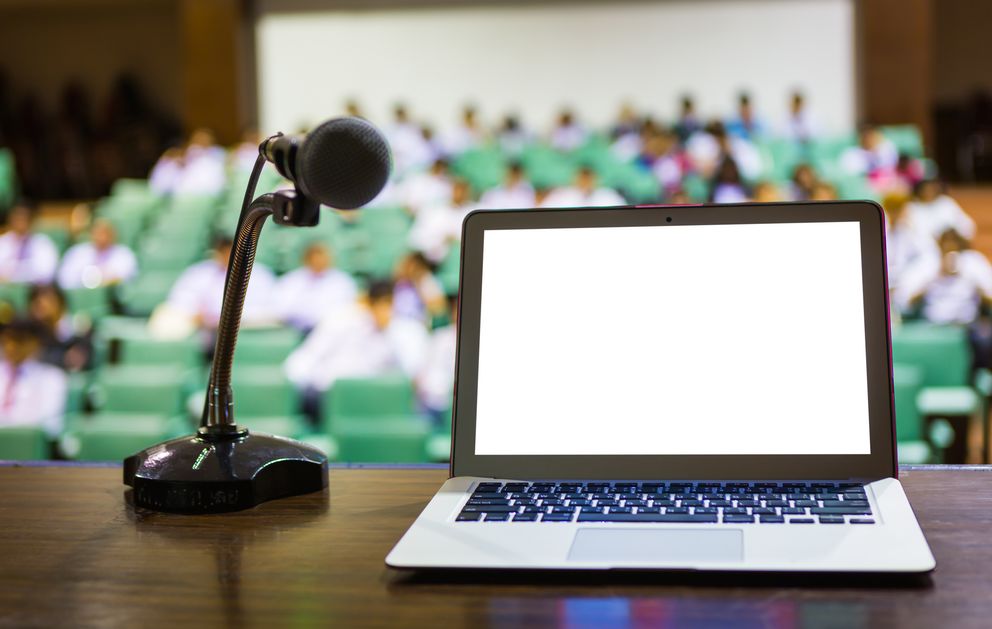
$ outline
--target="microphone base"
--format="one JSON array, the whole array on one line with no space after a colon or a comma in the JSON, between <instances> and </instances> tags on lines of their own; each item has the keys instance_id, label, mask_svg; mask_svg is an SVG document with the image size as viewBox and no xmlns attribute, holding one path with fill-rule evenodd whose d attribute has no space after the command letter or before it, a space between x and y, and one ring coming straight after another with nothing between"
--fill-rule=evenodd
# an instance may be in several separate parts
<instances>
[{"instance_id":1,"label":"microphone base","mask_svg":"<svg viewBox=\"0 0 992 629\"><path fill-rule=\"evenodd\" d=\"M124 483L132 487L134 506L155 511L192 514L222 513L247 509L270 500L320 491L328 485L328 463L326 455L311 446L291 439L239 430L219 432L202 429L196 434L164 442L141 451L124 460Z\"/></svg>"}]
</instances>

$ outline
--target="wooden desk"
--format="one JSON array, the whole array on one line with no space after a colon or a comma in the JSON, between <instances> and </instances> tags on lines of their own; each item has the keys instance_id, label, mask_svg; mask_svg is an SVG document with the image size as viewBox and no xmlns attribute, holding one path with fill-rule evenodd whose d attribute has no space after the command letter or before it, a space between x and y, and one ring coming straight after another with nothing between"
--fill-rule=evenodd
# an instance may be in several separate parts
<instances>
[{"instance_id":1,"label":"wooden desk","mask_svg":"<svg viewBox=\"0 0 992 629\"><path fill-rule=\"evenodd\" d=\"M277 627L431 626L443 629L558 625L564 627L734 626L783 628L933 627L992 627L992 471L991 467L936 470L918 468L905 471L902 477L939 564L931 579L895 585L864 578L823 580L789 577L670 575L511 575L453 574L431 577L391 571L382 559L447 475L443 469L333 469L328 493L271 502L250 511L220 516L181 516L136 512L125 504L120 468L68 467L0 467L0 626L5 627Z\"/></svg>"}]
</instances>

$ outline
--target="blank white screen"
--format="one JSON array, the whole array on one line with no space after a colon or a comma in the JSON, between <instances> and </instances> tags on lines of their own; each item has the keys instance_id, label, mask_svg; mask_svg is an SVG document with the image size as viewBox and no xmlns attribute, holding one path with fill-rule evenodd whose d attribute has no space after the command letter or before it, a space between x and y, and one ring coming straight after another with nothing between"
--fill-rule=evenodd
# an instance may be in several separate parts
<instances>
[{"instance_id":1,"label":"blank white screen","mask_svg":"<svg viewBox=\"0 0 992 629\"><path fill-rule=\"evenodd\" d=\"M786 224L489 230L484 235L476 437L475 452L480 455L870 454L870 445L859 225L855 222Z\"/></svg>"}]
</instances>

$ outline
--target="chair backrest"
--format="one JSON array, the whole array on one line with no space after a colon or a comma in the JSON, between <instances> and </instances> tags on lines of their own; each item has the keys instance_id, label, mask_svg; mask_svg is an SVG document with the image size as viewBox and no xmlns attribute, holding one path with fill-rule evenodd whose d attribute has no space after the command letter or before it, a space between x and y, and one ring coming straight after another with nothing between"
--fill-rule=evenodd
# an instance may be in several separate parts
<instances>
[{"instance_id":1,"label":"chair backrest","mask_svg":"<svg viewBox=\"0 0 992 629\"><path fill-rule=\"evenodd\" d=\"M99 400L98 406L101 410L118 412L174 414L180 411L182 402L182 388L185 381L185 372L182 368L162 366L151 366L122 365L104 368L96 377L96 388Z\"/></svg>"},{"instance_id":2,"label":"chair backrest","mask_svg":"<svg viewBox=\"0 0 992 629\"><path fill-rule=\"evenodd\" d=\"M323 408L325 422L333 422L335 418L366 418L406 416L414 413L414 396L412 383L408 377L398 375L369 378L350 378L337 380L325 397Z\"/></svg>"},{"instance_id":3,"label":"chair backrest","mask_svg":"<svg viewBox=\"0 0 992 629\"><path fill-rule=\"evenodd\" d=\"M923 385L923 370L916 366L899 364L894 364L893 369L893 385L895 397L896 429L896 435L897 441L905 442L910 441L917 441L923 438L924 432L920 415L917 404L917 397Z\"/></svg>"},{"instance_id":4,"label":"chair backrest","mask_svg":"<svg viewBox=\"0 0 992 629\"><path fill-rule=\"evenodd\" d=\"M922 370L923 386L963 386L968 384L972 358L965 328L957 326L942 326L925 323L906 323L893 332L892 343L893 362L901 364L918 366Z\"/></svg>"},{"instance_id":5,"label":"chair backrest","mask_svg":"<svg viewBox=\"0 0 992 629\"><path fill-rule=\"evenodd\" d=\"M44 430L38 427L25 426L0 427L0 460L39 460L49 458L47 440Z\"/></svg>"}]
</instances>

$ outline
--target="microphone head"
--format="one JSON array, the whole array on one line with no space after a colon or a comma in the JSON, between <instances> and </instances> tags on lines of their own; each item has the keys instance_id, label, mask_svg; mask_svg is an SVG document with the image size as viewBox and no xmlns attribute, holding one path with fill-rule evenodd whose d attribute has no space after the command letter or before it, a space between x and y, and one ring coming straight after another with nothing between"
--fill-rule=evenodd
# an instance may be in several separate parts
<instances>
[{"instance_id":1,"label":"microphone head","mask_svg":"<svg viewBox=\"0 0 992 629\"><path fill-rule=\"evenodd\" d=\"M343 117L329 120L319 125L307 134L296 154L296 181L303 193L322 204L338 209L352 209L360 207L375 198L386 184L391 170L391 160L389 146L382 134L370 123L364 119L352 117Z\"/></svg>"}]
</instances>

